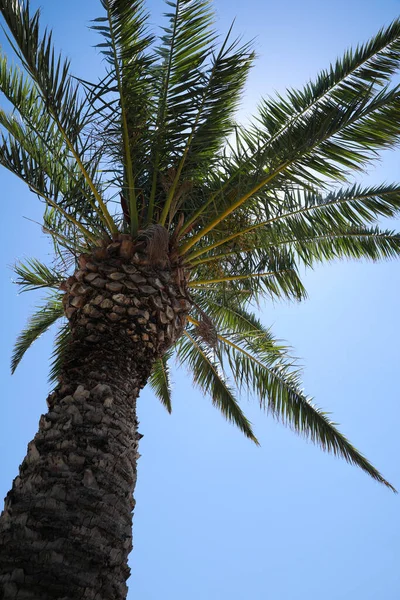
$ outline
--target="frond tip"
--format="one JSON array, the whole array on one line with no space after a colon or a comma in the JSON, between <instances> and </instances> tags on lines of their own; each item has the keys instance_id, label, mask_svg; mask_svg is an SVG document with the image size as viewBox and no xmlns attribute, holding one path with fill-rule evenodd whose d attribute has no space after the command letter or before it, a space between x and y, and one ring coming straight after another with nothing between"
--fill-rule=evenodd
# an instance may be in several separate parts
<instances>
[{"instance_id":1,"label":"frond tip","mask_svg":"<svg viewBox=\"0 0 400 600\"><path fill-rule=\"evenodd\" d=\"M347 439L337 428L335 423L329 419L328 415L314 405L311 398L305 395L301 388L298 370L293 370L293 361L277 346L275 352L272 343L272 348L265 347L265 342L271 345L271 338L264 340L262 334L258 338L237 332L229 336L219 335L221 352L227 359L237 385L252 390L259 399L260 406L281 422L290 427L297 433L306 437L325 451L344 458L348 463L358 466L376 480L395 491L395 489L379 472Z\"/></svg>"},{"instance_id":2,"label":"frond tip","mask_svg":"<svg viewBox=\"0 0 400 600\"><path fill-rule=\"evenodd\" d=\"M222 413L226 419L234 423L244 434L248 438L258 445L260 445L252 430L251 424L245 416L242 411L232 389L229 385L223 372L222 367L211 357L208 349L203 347L193 334L185 330L185 337L178 342L177 349L177 357L180 363L188 366L192 374L194 382L205 393L209 394L213 403Z\"/></svg>"},{"instance_id":3,"label":"frond tip","mask_svg":"<svg viewBox=\"0 0 400 600\"><path fill-rule=\"evenodd\" d=\"M359 467L377 481L383 484L397 494L397 491L367 459L364 455L360 453L338 429L337 424L330 419L328 414L314 405L311 398L305 395L299 386L296 373L287 374L286 369L276 368L271 372L271 391L276 392L274 397L271 392L268 398L261 401L267 411L283 423L293 428L293 430L309 439L327 452L344 459L349 463Z\"/></svg>"},{"instance_id":4,"label":"frond tip","mask_svg":"<svg viewBox=\"0 0 400 600\"><path fill-rule=\"evenodd\" d=\"M173 352L169 351L156 361L149 379L149 384L152 389L158 398L165 407L170 415L172 411L171 392L172 393L171 387L170 374L168 362Z\"/></svg>"}]
</instances>

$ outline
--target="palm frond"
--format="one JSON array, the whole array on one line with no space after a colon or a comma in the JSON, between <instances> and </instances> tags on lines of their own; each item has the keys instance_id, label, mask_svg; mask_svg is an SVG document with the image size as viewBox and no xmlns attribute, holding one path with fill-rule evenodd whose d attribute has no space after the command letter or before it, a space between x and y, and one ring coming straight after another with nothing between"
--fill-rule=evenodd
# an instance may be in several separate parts
<instances>
[{"instance_id":1,"label":"palm frond","mask_svg":"<svg viewBox=\"0 0 400 600\"><path fill-rule=\"evenodd\" d=\"M171 393L172 393L170 377L170 371L168 361L172 355L172 351L168 351L165 355L156 361L149 379L149 384L155 394L170 414L172 412Z\"/></svg>"},{"instance_id":2,"label":"palm frond","mask_svg":"<svg viewBox=\"0 0 400 600\"><path fill-rule=\"evenodd\" d=\"M193 177L197 178L214 163L218 152L222 144L233 130L235 125L233 118L236 109L248 74L254 58L254 53L249 43L239 47L239 40L229 43L231 27L218 53L212 56L208 72L203 77L204 81L201 91L201 96L191 129L177 167L167 192L167 196L161 216L161 222L165 222L168 214L170 223L181 204L185 204L185 211L193 211L193 201L187 206L188 202L182 191Z\"/></svg>"},{"instance_id":3,"label":"palm frond","mask_svg":"<svg viewBox=\"0 0 400 600\"><path fill-rule=\"evenodd\" d=\"M13 112L9 115L2 110L2 125L16 138L15 130L18 126L31 134L35 134L42 144L46 145L46 150L52 154L54 159L64 162L65 156L63 149L63 140L53 120L47 111L46 106L34 84L29 77L25 75L17 65L10 64L6 56L0 51L0 88L1 92L13 107Z\"/></svg>"},{"instance_id":4,"label":"palm frond","mask_svg":"<svg viewBox=\"0 0 400 600\"><path fill-rule=\"evenodd\" d=\"M283 246L293 252L297 260L301 261L310 268L316 262L347 258L352 259L365 259L376 261L394 258L400 256L400 234L391 230L382 230L378 227L339 228L334 232L329 232L322 234L316 232L310 227L309 236L298 239L292 237L286 238L282 237L274 246L275 248Z\"/></svg>"},{"instance_id":5,"label":"palm frond","mask_svg":"<svg viewBox=\"0 0 400 600\"><path fill-rule=\"evenodd\" d=\"M55 337L53 353L52 352L51 360L49 378L49 382L54 384L58 383L64 362L72 337L71 329L68 324L64 324L59 329Z\"/></svg>"},{"instance_id":6,"label":"palm frond","mask_svg":"<svg viewBox=\"0 0 400 600\"><path fill-rule=\"evenodd\" d=\"M58 202L57 198L60 190L56 187L58 182L54 184L53 180L48 177L46 172L49 166L46 155L38 152L33 159L31 152L27 152L22 145L17 143L11 136L6 137L0 132L0 164L9 170L21 180L29 186L30 190L34 193L49 206L56 210L63 218L73 224L81 233L86 240L91 241L93 245L98 245L98 238L87 228L82 223L74 210L70 210L68 204L64 209L62 202Z\"/></svg>"},{"instance_id":7,"label":"palm frond","mask_svg":"<svg viewBox=\"0 0 400 600\"><path fill-rule=\"evenodd\" d=\"M64 139L47 109L46 105L31 79L22 72L18 66L11 64L5 56L0 53L0 89L13 108L12 113L0 109L0 123L11 137L7 140L3 135L4 152L9 159L2 164L24 178L24 173L31 169L42 171L44 188L36 185L45 196L50 196L51 200L67 212L96 232L102 231L103 225L92 205L91 191L76 162L72 159ZM19 145L26 156L26 167L23 172L15 159ZM92 156L91 177L97 182L96 172L98 168L98 162ZM14 161L10 160L10 154L14 154ZM32 173L26 183L31 183ZM66 220L62 214L61 221Z\"/></svg>"},{"instance_id":8,"label":"palm frond","mask_svg":"<svg viewBox=\"0 0 400 600\"><path fill-rule=\"evenodd\" d=\"M189 177L191 173L197 175L202 173L214 163L218 152L235 127L234 115L239 103L245 82L253 63L255 56L251 43L240 45L237 39L229 44L231 29L217 54L212 56L209 72L206 78L202 94L202 100L196 118L196 126L193 130L192 138L188 148L187 166L185 170L185 176Z\"/></svg>"},{"instance_id":9,"label":"palm frond","mask_svg":"<svg viewBox=\"0 0 400 600\"><path fill-rule=\"evenodd\" d=\"M222 289L240 292L247 291L251 300L259 301L261 297L265 296L273 299L285 297L292 300L301 300L306 298L306 292L299 275L298 266L292 252L282 247L275 248L273 243L265 243L266 235L262 240L250 237L244 242L245 252L242 244L232 245L229 255L221 256L219 260L194 263L189 263L191 267L191 278L189 282L189 287L196 289L217 285Z\"/></svg>"},{"instance_id":10,"label":"palm frond","mask_svg":"<svg viewBox=\"0 0 400 600\"><path fill-rule=\"evenodd\" d=\"M233 332L240 334L245 339L251 348L256 352L269 357L268 361L275 361L289 358L289 347L281 341L277 341L270 328L266 328L254 314L248 310L249 302L240 298L232 294L226 296L220 288L215 295L207 294L195 294L196 301L212 320L220 335L229 335ZM290 361L293 364L292 358Z\"/></svg>"},{"instance_id":11,"label":"palm frond","mask_svg":"<svg viewBox=\"0 0 400 600\"><path fill-rule=\"evenodd\" d=\"M323 231L316 230L312 225L308 227L303 225L298 235L290 228L280 227L275 230L258 231L257 234L246 240L246 252L240 248L232 249L228 252L212 255L195 260L191 265L192 272L198 274L200 267L202 276L206 274L213 278L215 273L221 273L226 271L237 272L239 267L243 273L250 272L260 263L260 257L271 249L277 254L282 250L285 255L290 254L295 265L301 263L310 268L317 262L328 261L338 259L363 259L377 261L399 257L400 251L400 233L390 230L383 230L376 226L372 227L337 226ZM193 274L191 288L196 287L196 279ZM245 280L247 275L241 275L237 277ZM297 297L293 293L287 297Z\"/></svg>"},{"instance_id":12,"label":"palm frond","mask_svg":"<svg viewBox=\"0 0 400 600\"><path fill-rule=\"evenodd\" d=\"M58 212L62 222L75 220L74 227L78 227L75 222L80 222L81 228L85 225L97 233L104 231L102 224L87 199L90 192L87 188L86 182L75 166L68 161L67 151L58 144L54 145L58 136L50 132L41 137L36 130L24 126L18 118L5 112L0 109L0 124L9 132L9 137L1 135L2 142L0 163L41 193L44 200L49 204L47 197ZM54 144L49 143L47 138L53 138Z\"/></svg>"},{"instance_id":13,"label":"palm frond","mask_svg":"<svg viewBox=\"0 0 400 600\"><path fill-rule=\"evenodd\" d=\"M14 270L18 277L14 282L19 286L22 292L30 291L42 288L51 288L57 290L59 289L61 283L65 280L66 276L65 272L60 272L47 266L35 258L31 258L23 262L18 263L14 266Z\"/></svg>"},{"instance_id":14,"label":"palm frond","mask_svg":"<svg viewBox=\"0 0 400 600\"><path fill-rule=\"evenodd\" d=\"M263 102L263 107L268 117L266 125L271 137L277 137L314 107L332 98L346 102L357 95L366 93L368 89L372 92L372 85L383 85L391 81L392 76L398 71L400 64L400 20L396 19L387 28L383 28L370 40L365 44L346 51L341 59L337 59L335 63L318 75L315 81L307 83L303 90L289 89L285 98L278 95L276 99L268 99Z\"/></svg>"},{"instance_id":15,"label":"palm frond","mask_svg":"<svg viewBox=\"0 0 400 600\"><path fill-rule=\"evenodd\" d=\"M309 236L311 226L316 234L322 235L337 231L337 227L358 228L367 224L376 223L379 217L393 217L399 214L400 208L400 187L396 184L385 184L366 188L356 185L323 195L314 191L287 188L276 196L271 194L269 205L265 204L265 211L263 215L263 206L259 204L257 216L249 214L246 226L220 238L210 244L203 246L188 255L186 260L191 261L198 257L209 253L222 245L228 246L241 238L251 246L250 234L260 229L268 235L270 230L272 239L276 230L278 237L280 225L285 231L285 239L290 237L294 240L300 240ZM182 252L186 251L184 245Z\"/></svg>"},{"instance_id":16,"label":"palm frond","mask_svg":"<svg viewBox=\"0 0 400 600\"><path fill-rule=\"evenodd\" d=\"M161 60L161 64L158 70L157 98L156 136L154 142L151 173L151 185L149 197L149 222L153 219L155 205L160 199L156 197L159 181L159 172L177 168L180 155L187 141L189 131L193 128L202 98L204 79L202 68L210 57L216 37L211 27L213 19L209 0L173 0L167 4L171 7L171 12L165 14L169 21L169 26L163 28L164 34L156 51Z\"/></svg>"},{"instance_id":17,"label":"palm frond","mask_svg":"<svg viewBox=\"0 0 400 600\"><path fill-rule=\"evenodd\" d=\"M293 364L271 357L268 352L258 351L254 340L235 332L228 336L218 336L221 343L221 352L225 353L236 382L239 387L245 386L256 394L262 407L283 423L293 428L294 431L308 438L326 451L342 457L351 464L358 466L379 482L396 491L371 464L338 430L335 423L331 421L327 414L313 404L312 399L304 394L300 383L299 372L293 369Z\"/></svg>"},{"instance_id":18,"label":"palm frond","mask_svg":"<svg viewBox=\"0 0 400 600\"><path fill-rule=\"evenodd\" d=\"M360 169L377 157L377 152L395 145L399 140L400 100L399 87L376 89L372 85L364 94L358 94L344 100L333 96L315 105L281 134L273 137L269 135L266 123L269 117L268 109L262 106L256 123L243 134L240 146L251 150L237 155L232 175L228 175L218 190L212 193L196 214L200 215L218 199L216 215L193 236L184 246L185 251L192 246L227 217L242 206L268 185L278 186L300 183L307 185L324 185L327 179L336 180L345 179L349 172Z\"/></svg>"},{"instance_id":19,"label":"palm frond","mask_svg":"<svg viewBox=\"0 0 400 600\"><path fill-rule=\"evenodd\" d=\"M76 142L85 124L81 119L83 107L78 100L77 89L73 87L69 74L69 61L55 54L52 42L52 32L46 31L41 37L40 30L40 10L31 14L29 1L19 0L0 0L0 11L7 25L12 37L8 38L15 52L29 75L37 87L48 109L60 123L72 142Z\"/></svg>"},{"instance_id":20,"label":"palm frond","mask_svg":"<svg viewBox=\"0 0 400 600\"><path fill-rule=\"evenodd\" d=\"M36 311L29 319L26 327L18 337L14 347L11 362L11 370L13 374L26 352L36 340L54 324L59 318L63 317L64 313L63 306L61 300L61 296L54 294L48 298L45 304Z\"/></svg>"},{"instance_id":21,"label":"palm frond","mask_svg":"<svg viewBox=\"0 0 400 600\"><path fill-rule=\"evenodd\" d=\"M97 188L90 175L90 166L80 152L82 131L86 125L84 99L80 97L80 87L74 83L69 73L69 61L56 55L53 45L51 32L46 30L41 36L39 24L40 11L31 14L29 1L19 0L0 0L0 11L8 27L10 34L9 41L40 95L43 99L48 114L52 118L68 149L92 193L91 205L110 232L116 232L116 226Z\"/></svg>"},{"instance_id":22,"label":"palm frond","mask_svg":"<svg viewBox=\"0 0 400 600\"><path fill-rule=\"evenodd\" d=\"M107 15L96 19L92 28L98 31L105 41L99 45L109 65L107 84L94 87L89 98L103 101L102 114L102 137L110 137L113 142L116 136L123 141L113 145L122 150L120 158L124 175L123 178L122 193L127 200L130 216L130 225L132 234L136 234L139 227L139 219L137 202L138 186L136 180L143 168L143 151L148 153L149 117L151 110L153 88L150 73L153 60L146 52L154 39L146 31L147 14L144 9L142 0L100 0ZM118 92L118 103L115 107L112 98ZM106 108L107 127L104 121ZM108 102L103 99L108 96L111 98ZM140 156L136 157L137 152Z\"/></svg>"},{"instance_id":23,"label":"palm frond","mask_svg":"<svg viewBox=\"0 0 400 600\"><path fill-rule=\"evenodd\" d=\"M257 444L259 444L252 430L251 425L244 415L234 395L233 391L228 384L225 378L221 368L212 357L210 350L202 345L193 332L186 331L184 337L179 340L176 346L177 358L180 363L188 367L193 377L194 383L199 386L200 390L210 395L214 405L219 408L226 419L234 423L246 436Z\"/></svg>"}]
</instances>

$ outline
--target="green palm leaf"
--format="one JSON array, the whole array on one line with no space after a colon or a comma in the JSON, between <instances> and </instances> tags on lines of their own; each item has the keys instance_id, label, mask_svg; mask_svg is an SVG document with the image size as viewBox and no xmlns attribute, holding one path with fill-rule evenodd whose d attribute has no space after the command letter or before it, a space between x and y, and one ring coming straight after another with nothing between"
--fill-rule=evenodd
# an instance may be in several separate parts
<instances>
[{"instance_id":1,"label":"green palm leaf","mask_svg":"<svg viewBox=\"0 0 400 600\"><path fill-rule=\"evenodd\" d=\"M48 288L59 289L61 284L66 278L64 274L54 269L51 269L37 259L33 258L34 259L29 259L24 263L20 262L14 266L14 270L18 277L15 282L20 288L22 292L35 290L42 288Z\"/></svg>"},{"instance_id":2,"label":"green palm leaf","mask_svg":"<svg viewBox=\"0 0 400 600\"><path fill-rule=\"evenodd\" d=\"M169 351L155 362L149 381L150 386L158 398L170 414L172 412L171 393L170 371L169 368L168 361L171 357L172 353L173 352Z\"/></svg>"},{"instance_id":3,"label":"green palm leaf","mask_svg":"<svg viewBox=\"0 0 400 600\"><path fill-rule=\"evenodd\" d=\"M0 109L0 123L9 134L9 138L3 137L3 165L24 179L24 171L19 167L15 158L18 153L15 146L20 146L26 157L27 170L39 171L44 175L41 186L34 182L39 191L67 212L98 231L102 230L102 222L98 219L91 203L91 191L77 164L70 158L68 146L31 79L23 74L17 66L9 64L7 59L3 54L0 58L0 89L13 108L11 113ZM98 165L93 155L91 178L97 182L96 172ZM25 177L27 183L33 180ZM65 214L61 213L64 221Z\"/></svg>"},{"instance_id":4,"label":"green palm leaf","mask_svg":"<svg viewBox=\"0 0 400 600\"><path fill-rule=\"evenodd\" d=\"M156 201L160 201L158 197L159 171L174 167L178 161L187 139L186 131L192 129L196 119L196 114L201 103L204 85L202 67L211 54L216 36L211 27L213 18L209 0L177 0L168 3L172 10L166 15L169 20L169 26L164 28L164 34L156 51L162 61L158 71L157 95L159 99L156 114L156 136L154 141L149 208L149 221L152 220Z\"/></svg>"},{"instance_id":5,"label":"green palm leaf","mask_svg":"<svg viewBox=\"0 0 400 600\"><path fill-rule=\"evenodd\" d=\"M246 308L249 304L247 299L241 302L237 297L224 295L219 290L214 296L210 295L196 295L196 301L201 307L212 319L219 333L223 335L228 335L234 332L240 334L255 351L269 357L269 360L275 361L279 359L287 359L289 348L281 342L277 341L270 328L266 328L256 316Z\"/></svg>"},{"instance_id":6,"label":"green palm leaf","mask_svg":"<svg viewBox=\"0 0 400 600\"><path fill-rule=\"evenodd\" d=\"M51 359L49 378L49 383L57 384L61 374L67 352L72 339L72 335L71 330L68 324L64 324L59 329L55 337L53 351Z\"/></svg>"},{"instance_id":7,"label":"green palm leaf","mask_svg":"<svg viewBox=\"0 0 400 600\"><path fill-rule=\"evenodd\" d=\"M234 395L233 391L229 386L220 367L211 356L210 350L205 348L200 341L197 340L193 332L185 331L185 337L180 339L176 347L178 361L183 365L187 365L193 377L194 383L205 393L209 394L214 405L219 408L226 419L234 423L246 436L257 444L258 442L252 431L251 425L244 415Z\"/></svg>"},{"instance_id":8,"label":"green palm leaf","mask_svg":"<svg viewBox=\"0 0 400 600\"><path fill-rule=\"evenodd\" d=\"M291 190L287 188L276 197L271 194L269 205L265 204L265 213L262 212L262 205L259 205L258 214L248 214L246 226L226 235L219 236L217 240L210 244L202 247L189 254L187 260L191 262L198 257L209 253L222 245L228 246L237 242L241 238L251 246L251 233L260 230L271 234L272 239L282 239L280 226L284 228L284 239L290 238L299 240L308 236L312 227L315 233L322 235L337 231L337 227L360 227L370 223L376 223L379 217L393 217L400 213L400 187L395 184L363 188L357 185L324 195L315 192L302 189ZM274 231L278 232L274 238Z\"/></svg>"},{"instance_id":9,"label":"green palm leaf","mask_svg":"<svg viewBox=\"0 0 400 600\"><path fill-rule=\"evenodd\" d=\"M399 68L400 62L400 20L396 19L386 28L381 29L370 41L354 50L350 49L345 52L344 56L328 69L321 72L314 82L310 82L301 90L291 89L287 91L287 97L278 97L274 99L269 99L264 102L265 114L269 115L266 121L267 128L271 136L277 137L315 106L331 98L346 101L360 94L365 95L368 89L372 90L371 85L383 85L389 81Z\"/></svg>"},{"instance_id":10,"label":"green palm leaf","mask_svg":"<svg viewBox=\"0 0 400 600\"><path fill-rule=\"evenodd\" d=\"M5 97L11 104L13 108L13 114L8 114L1 110L2 124L15 137L15 128L23 123L25 130L37 137L46 148L47 152L51 152L54 159L64 162L65 156L62 152L63 146L63 140L48 112L40 95L29 77L24 75L19 67L10 63L4 54L0 53L0 88Z\"/></svg>"},{"instance_id":11,"label":"green palm leaf","mask_svg":"<svg viewBox=\"0 0 400 600\"><path fill-rule=\"evenodd\" d=\"M80 232L86 240L91 242L96 245L97 241L93 233L83 225L76 214L72 214L68 207L64 208L58 201L53 199L58 193L57 187L53 183L46 175L46 171L49 165L47 156L42 153L38 153L35 158L11 137L6 137L0 132L0 164L6 168L14 174L20 179L29 185L30 190L43 200L47 207L51 207L62 215L63 219L73 224Z\"/></svg>"},{"instance_id":12,"label":"green palm leaf","mask_svg":"<svg viewBox=\"0 0 400 600\"><path fill-rule=\"evenodd\" d=\"M212 55L208 74L203 76L204 81L200 89L200 99L193 123L174 176L167 191L167 196L161 217L161 222L165 222L168 214L170 223L186 197L181 192L192 177L198 178L200 174L204 177L205 169L215 162L216 155L229 134L233 131L235 124L233 117L239 101L245 81L253 62L254 56L250 44L239 46L238 40L229 43L232 26L217 55ZM190 211L194 208L194 198L190 197ZM177 184L182 181L180 190Z\"/></svg>"},{"instance_id":13,"label":"green palm leaf","mask_svg":"<svg viewBox=\"0 0 400 600\"><path fill-rule=\"evenodd\" d=\"M72 142L76 142L85 124L80 118L83 107L78 101L77 89L73 87L72 81L69 76L69 62L59 56L57 57L53 48L51 32L46 32L41 36L39 26L40 12L30 13L30 2L22 2L11 0L1 0L0 5L1 13L12 36L9 40L44 100L49 111L60 123Z\"/></svg>"},{"instance_id":14,"label":"green palm leaf","mask_svg":"<svg viewBox=\"0 0 400 600\"><path fill-rule=\"evenodd\" d=\"M309 237L304 236L298 240L293 238L281 239L274 247L279 247L283 246L295 253L296 257L306 265L310 267L316 262L345 258L366 259L375 261L398 257L400 253L400 234L390 230L382 230L378 227L343 228L331 233L319 234L310 227Z\"/></svg>"},{"instance_id":15,"label":"green palm leaf","mask_svg":"<svg viewBox=\"0 0 400 600\"><path fill-rule=\"evenodd\" d=\"M280 269L264 272L247 273L240 275L229 275L225 273L221 273L216 277L211 277L207 279L194 279L189 283L189 287L196 289L205 286L214 286L218 284L229 290L235 290L239 292L247 292L249 299L257 299L263 295L268 295L272 298L276 297L280 298L285 296L290 299L295 299L300 300L306 296L305 290L296 272L293 268Z\"/></svg>"},{"instance_id":16,"label":"green palm leaf","mask_svg":"<svg viewBox=\"0 0 400 600\"><path fill-rule=\"evenodd\" d=\"M36 340L45 332L60 318L64 316L64 311L60 295L53 295L48 298L45 304L36 311L29 319L26 327L18 337L14 347L11 363L11 371L14 372L28 349L29 349L35 340Z\"/></svg>"},{"instance_id":17,"label":"green palm leaf","mask_svg":"<svg viewBox=\"0 0 400 600\"><path fill-rule=\"evenodd\" d=\"M244 178L225 194L218 192L210 195L209 200L204 204L205 208L218 197L218 213L185 244L183 250L186 251L268 185L282 186L300 182L314 185L322 181L315 175L319 173L326 178L338 179L343 178L344 168L355 169L367 163L376 155L374 150L392 146L398 141L400 134L396 124L400 119L400 97L397 89L379 93L371 100L362 97L348 105L342 106L330 105L319 108L316 114L308 115L292 128L285 138L283 136L269 145L262 155L256 155L254 168L251 177ZM262 144L262 130L257 130L253 135L256 145Z\"/></svg>"},{"instance_id":18,"label":"green palm leaf","mask_svg":"<svg viewBox=\"0 0 400 600\"><path fill-rule=\"evenodd\" d=\"M144 54L152 42L152 37L146 34L146 23L147 15L144 10L142 1L120 0L101 0L107 16L96 19L92 28L100 32L105 42L99 45L110 66L108 85L97 86L92 89L92 96L97 100L111 94L117 89L119 102L117 106L103 101L102 124L104 128L104 108L108 109L106 116L108 123L106 129L107 135L118 149L119 144L115 144L115 133L122 138L123 153L120 157L123 171L122 191L128 200L132 233L136 235L139 225L136 198L136 179L140 166L135 154L141 146L148 151L146 140L148 136L148 118L151 102L151 79L146 75L153 60Z\"/></svg>"},{"instance_id":19,"label":"green palm leaf","mask_svg":"<svg viewBox=\"0 0 400 600\"><path fill-rule=\"evenodd\" d=\"M220 302L202 298L202 305L214 319L219 331L224 331L224 335L218 334L219 343L218 356L222 365L226 360L238 390L247 390L255 395L263 408L283 423L292 427L294 431L310 439L324 450L340 456L350 463L357 465L378 481L395 490L367 460L338 430L335 423L329 419L328 415L314 405L311 398L305 395L301 388L299 372L296 368L296 361L289 356L287 348L276 341L270 330L265 329L253 315L234 302L232 306L224 305ZM189 367L194 370L199 367L193 360ZM193 376L198 377L194 371Z\"/></svg>"},{"instance_id":20,"label":"green palm leaf","mask_svg":"<svg viewBox=\"0 0 400 600\"><path fill-rule=\"evenodd\" d=\"M211 279L217 272L221 278L221 270L235 272L240 268L242 273L249 273L237 276L242 279L257 277L257 268L266 250L270 247L277 255L281 250L284 256L290 255L294 265L301 262L309 268L316 262L347 258L352 259L366 259L376 261L398 257L400 250L400 234L391 230L382 230L378 227L359 227L339 225L319 230L312 225L303 224L296 233L292 228L282 226L264 231L258 230L256 235L246 241L246 251L240 248L212 255L193 261L192 266L193 272L202 277L206 276ZM292 293L287 297L300 299L306 295L304 288L300 297ZM197 280L193 279L192 287L201 287L196 285Z\"/></svg>"},{"instance_id":21,"label":"green palm leaf","mask_svg":"<svg viewBox=\"0 0 400 600\"><path fill-rule=\"evenodd\" d=\"M212 57L209 74L204 83L202 98L197 115L191 141L188 150L186 177L192 172L198 176L199 172L203 173L215 160L216 154L233 130L235 126L234 115L237 108L246 79L252 66L255 55L250 44L239 45L238 39L229 44L230 30L217 55Z\"/></svg>"},{"instance_id":22,"label":"green palm leaf","mask_svg":"<svg viewBox=\"0 0 400 600\"><path fill-rule=\"evenodd\" d=\"M117 231L114 222L95 184L90 175L90 166L85 164L85 160L81 154L81 134L87 123L85 119L85 102L80 97L79 85L74 85L73 80L69 75L69 61L56 56L53 46L51 32L46 31L41 36L39 26L40 11L31 14L29 2L22 2L11 0L0 0L0 10L13 39L9 38L10 43L44 101L48 113L63 138L64 142L91 191L93 197L90 201L92 208L96 211L106 227L112 232Z\"/></svg>"},{"instance_id":23,"label":"green palm leaf","mask_svg":"<svg viewBox=\"0 0 400 600\"><path fill-rule=\"evenodd\" d=\"M399 66L399 43L400 21L395 21L387 30L381 31L369 44L345 55L343 61L338 61L335 69L331 68L330 74L323 72L315 84L309 84L303 92L289 92L289 100L265 101L261 104L257 123L249 130L241 133L241 157L237 156L235 167L219 191L214 193L199 211L199 215L218 197L220 206L225 200L220 191L228 190L230 185L235 185L235 201L222 212L223 216L235 210L271 181L275 179L275 184L282 180L309 183L323 182L315 176L319 172L325 177L343 178L346 168L355 169L376 157L374 150L393 145L398 138L398 130L395 125L399 115L399 97L398 88L388 89L382 86ZM247 189L242 186L237 187L239 174L245 175L252 173L251 184ZM201 233L205 234L221 220L218 216ZM376 78L372 76L373 67L377 68ZM193 239L200 239L200 232Z\"/></svg>"},{"instance_id":24,"label":"green palm leaf","mask_svg":"<svg viewBox=\"0 0 400 600\"><path fill-rule=\"evenodd\" d=\"M8 132L10 136L1 135L3 145L0 149L0 163L30 185L39 194L46 204L58 212L62 222L69 221L90 239L90 235L85 228L85 224L98 233L104 230L100 221L87 200L90 192L82 175L67 159L67 153L64 148L50 146L45 139L39 137L37 131L22 125L19 119L12 115L8 115L0 109L0 123Z\"/></svg>"},{"instance_id":25,"label":"green palm leaf","mask_svg":"<svg viewBox=\"0 0 400 600\"><path fill-rule=\"evenodd\" d=\"M166 15L170 22L169 27L165 27L160 46L157 51L162 61L160 98L158 110L158 125L167 144L163 152L170 150L174 155L185 140L184 130L196 119L196 108L201 102L203 94L203 81L201 67L210 56L216 37L211 28L213 17L209 0L201 0L196 2L192 0L178 0L168 3L172 10Z\"/></svg>"},{"instance_id":26,"label":"green palm leaf","mask_svg":"<svg viewBox=\"0 0 400 600\"><path fill-rule=\"evenodd\" d=\"M396 491L371 464L338 430L335 423L329 419L328 414L322 411L313 404L311 398L305 395L301 387L299 373L291 369L293 365L280 361L276 362L274 357L263 351L257 351L257 338L248 338L236 332L229 336L218 336L222 347L221 352L225 353L236 382L239 387L245 386L256 394L262 407L275 417L298 433L305 436L325 450L343 458L348 462L358 466L379 482Z\"/></svg>"}]
</instances>

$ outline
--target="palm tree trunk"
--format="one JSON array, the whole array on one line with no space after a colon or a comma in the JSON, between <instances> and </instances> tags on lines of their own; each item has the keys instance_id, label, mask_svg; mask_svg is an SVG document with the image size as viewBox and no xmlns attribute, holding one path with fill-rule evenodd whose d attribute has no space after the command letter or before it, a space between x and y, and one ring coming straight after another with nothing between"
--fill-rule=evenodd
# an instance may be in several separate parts
<instances>
[{"instance_id":1,"label":"palm tree trunk","mask_svg":"<svg viewBox=\"0 0 400 600\"><path fill-rule=\"evenodd\" d=\"M186 319L188 302L181 270L166 263L151 265L137 254L123 257L121 240L91 257L80 257L81 268L66 282L65 311L70 323L72 339L65 356L59 386L48 398L49 411L41 417L38 431L20 468L20 472L6 498L4 511L0 519L0 594L1 599L52 600L56 599L119 600L126 598L129 573L127 558L132 546L132 516L139 434L137 430L136 401L150 374L154 362L180 335Z\"/></svg>"}]
</instances>

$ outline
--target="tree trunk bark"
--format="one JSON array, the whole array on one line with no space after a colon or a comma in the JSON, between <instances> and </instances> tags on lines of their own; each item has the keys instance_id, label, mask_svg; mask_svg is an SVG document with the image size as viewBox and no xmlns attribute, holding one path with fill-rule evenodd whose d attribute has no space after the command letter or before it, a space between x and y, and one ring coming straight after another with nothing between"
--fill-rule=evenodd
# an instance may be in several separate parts
<instances>
[{"instance_id":1,"label":"tree trunk bark","mask_svg":"<svg viewBox=\"0 0 400 600\"><path fill-rule=\"evenodd\" d=\"M121 599L126 597L127 590L125 582L129 575L126 558L132 547L131 536L133 500L132 496L136 480L137 440L136 398L148 372L138 374L138 367L132 363L127 384L122 377L127 374L116 358L100 353L96 367L106 367L107 375L102 379L95 373L73 373L71 385L65 384L50 396L50 411L42 416L38 433L28 447L28 453L6 499L4 511L0 521L0 579L4 598L48 599L61 598Z\"/></svg>"},{"instance_id":2,"label":"tree trunk bark","mask_svg":"<svg viewBox=\"0 0 400 600\"><path fill-rule=\"evenodd\" d=\"M24 600L124 600L127 593L126 581L130 574L127 559L132 546L132 516L139 434L137 430L136 401L150 374L154 362L181 335L189 304L181 269L172 267L165 260L157 266L133 251L127 240L122 237L91 257L83 256L80 261L81 268L65 284L65 310L70 323L72 339L65 357L59 386L48 398L49 411L41 417L38 431L20 468L20 472L6 498L4 511L0 519L0 598Z\"/></svg>"}]
</instances>

